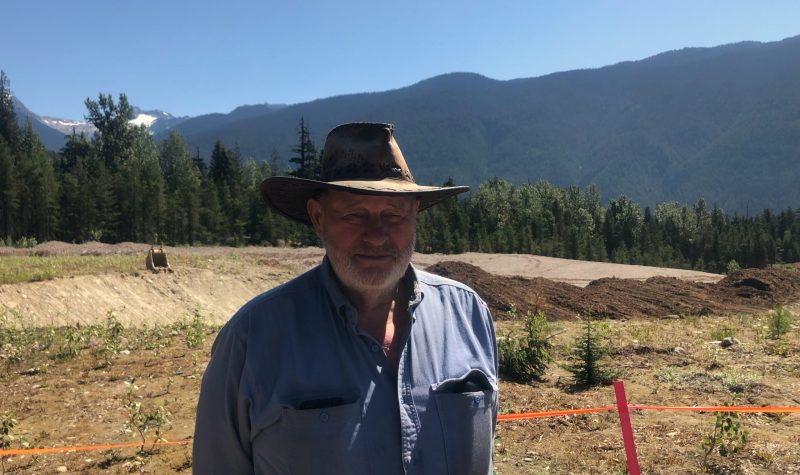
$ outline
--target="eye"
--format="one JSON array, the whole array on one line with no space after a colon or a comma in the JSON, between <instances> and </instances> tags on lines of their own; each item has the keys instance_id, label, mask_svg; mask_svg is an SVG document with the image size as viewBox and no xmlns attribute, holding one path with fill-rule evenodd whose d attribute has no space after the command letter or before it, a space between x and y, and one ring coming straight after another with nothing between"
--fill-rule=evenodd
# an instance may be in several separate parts
<instances>
[{"instance_id":1,"label":"eye","mask_svg":"<svg viewBox=\"0 0 800 475\"><path fill-rule=\"evenodd\" d=\"M405 217L402 213L392 212L385 215L384 215L386 220L387 220L391 222L397 222L402 221Z\"/></svg>"},{"instance_id":2,"label":"eye","mask_svg":"<svg viewBox=\"0 0 800 475\"><path fill-rule=\"evenodd\" d=\"M353 211L355 212L347 212L342 215L342 219L351 222L361 221L364 217L363 213L357 212Z\"/></svg>"}]
</instances>

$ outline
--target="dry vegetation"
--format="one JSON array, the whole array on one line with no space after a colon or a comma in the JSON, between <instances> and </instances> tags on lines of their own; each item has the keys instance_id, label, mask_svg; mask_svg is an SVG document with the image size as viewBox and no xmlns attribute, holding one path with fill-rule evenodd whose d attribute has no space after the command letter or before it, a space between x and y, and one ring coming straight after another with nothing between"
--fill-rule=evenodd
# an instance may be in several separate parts
<instances>
[{"instance_id":1,"label":"dry vegetation","mask_svg":"<svg viewBox=\"0 0 800 475\"><path fill-rule=\"evenodd\" d=\"M139 448L6 457L3 462L5 473L52 473L60 468L71 473L188 473L191 469L190 445L152 447L156 439L181 440L192 436L196 396L218 321L190 307L162 322L119 324L124 320L113 311L89 325L31 326L32 316L8 309L0 311L0 442L12 448L107 444L145 441ZM800 406L800 330L792 322L787 333L774 339L770 327L772 314L767 305L762 310L724 315L693 315L606 320L610 334L606 341L612 356L604 363L621 371L631 405L719 405L729 403L762 406ZM625 459L615 412L498 423L494 463L497 473L625 473ZM704 473L702 439L714 431L714 413L634 412L632 418L643 473ZM579 390L573 387L570 374L558 365L566 361L582 325L574 318L553 322L554 359L542 381L526 384L501 382L501 413L609 406L614 404L613 388L605 386ZM739 421L751 436L741 452L730 457L709 456L707 467L712 473L800 473L800 414L744 414ZM280 278L288 278L287 261L270 256L221 252L214 253L211 268L216 273L250 277L270 266L281 269ZM207 269L211 255L188 252L169 256L178 273ZM89 273L143 272L113 267L131 256L121 255L108 270L100 264ZM17 256L24 261L10 261L5 255L0 266L35 267L36 257ZM498 335L521 329L519 320L498 319ZM741 342L723 350L717 340L732 335ZM316 257L308 254L290 272L298 272ZM800 307L789 305L785 308L798 315Z\"/></svg>"}]
</instances>

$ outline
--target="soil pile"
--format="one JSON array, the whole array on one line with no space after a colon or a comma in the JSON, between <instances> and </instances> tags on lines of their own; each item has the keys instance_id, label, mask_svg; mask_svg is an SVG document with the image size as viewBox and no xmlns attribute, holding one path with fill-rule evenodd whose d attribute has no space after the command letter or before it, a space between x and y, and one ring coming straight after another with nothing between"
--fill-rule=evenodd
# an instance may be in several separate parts
<instances>
[{"instance_id":1,"label":"soil pile","mask_svg":"<svg viewBox=\"0 0 800 475\"><path fill-rule=\"evenodd\" d=\"M492 275L475 266L463 262L445 261L429 267L427 271L463 282L477 291L488 304L496 319L505 319L512 304L521 313L543 311L552 319L562 320L589 313L598 317L621 319L636 318L743 313L759 312L777 303L787 303L800 301L800 268L748 269L737 271L716 284L691 282L671 277L653 277L643 281L628 279L606 278L599 279L582 288L541 278L508 277Z\"/></svg>"},{"instance_id":2,"label":"soil pile","mask_svg":"<svg viewBox=\"0 0 800 475\"><path fill-rule=\"evenodd\" d=\"M780 268L758 269L745 269L734 272L715 285L721 298L728 298L734 301L745 301L764 306L768 306L777 303L785 304L797 301L800 294L800 265L795 264Z\"/></svg>"}]
</instances>

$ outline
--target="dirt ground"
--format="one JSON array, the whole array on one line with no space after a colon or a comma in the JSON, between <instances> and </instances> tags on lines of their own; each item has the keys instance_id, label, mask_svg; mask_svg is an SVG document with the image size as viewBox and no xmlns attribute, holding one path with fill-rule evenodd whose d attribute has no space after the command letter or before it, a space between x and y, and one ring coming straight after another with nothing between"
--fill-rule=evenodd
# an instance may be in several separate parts
<instances>
[{"instance_id":1,"label":"dirt ground","mask_svg":"<svg viewBox=\"0 0 800 475\"><path fill-rule=\"evenodd\" d=\"M176 264L174 274L140 271L128 274L89 275L41 282L0 286L0 313L34 324L21 338L30 350L11 359L9 347L0 348L0 415L15 415L13 448L113 444L142 440L125 424L134 414L165 414L162 437L171 441L191 439L199 384L217 327L247 299L315 265L323 254L320 249L232 248L165 248ZM461 280L476 289L489 303L497 321L498 335L520 334L521 324L506 317L512 302L520 312L542 310L551 317L555 359L541 381L524 384L501 381L501 413L515 413L614 405L612 387L575 388L563 366L582 327L574 316L589 313L606 317L610 358L603 363L621 372L631 405L704 406L731 403L761 406L800 406L800 331L795 323L787 337L768 339L769 310L774 303L784 303L796 315L800 309L800 267L762 270L746 269L728 276L525 256L463 254L458 256L416 255L415 265ZM625 461L616 412L498 423L494 464L497 474L539 473L590 474L625 473ZM703 473L701 441L714 430L714 413L641 411L631 414L643 474ZM123 449L15 456L3 460L5 473L188 473L191 469L190 444L148 449L155 436L153 429L146 433L147 450ZM709 456L710 473L757 474L800 474L800 414L745 414L739 419L751 436L742 452L732 457ZM120 245L45 243L32 251L41 255L134 253L143 256L149 246L129 243ZM125 324L124 336L112 355L104 348L103 325L110 310ZM722 350L718 341L722 335L734 335L740 343ZM210 325L192 326L186 322L196 311ZM73 357L63 357L65 346L84 348ZM0 257L29 251L0 248ZM187 265L199 258L205 263L202 268ZM71 325L69 333L52 325ZM81 333L94 323L99 330ZM66 334L48 344L57 332Z\"/></svg>"}]
</instances>

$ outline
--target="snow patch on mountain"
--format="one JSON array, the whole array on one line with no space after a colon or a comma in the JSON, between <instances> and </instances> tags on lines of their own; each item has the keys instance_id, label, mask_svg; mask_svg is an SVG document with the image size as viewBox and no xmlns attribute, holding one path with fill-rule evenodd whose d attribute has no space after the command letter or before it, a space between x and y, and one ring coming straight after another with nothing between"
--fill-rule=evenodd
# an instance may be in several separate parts
<instances>
[{"instance_id":1,"label":"snow patch on mountain","mask_svg":"<svg viewBox=\"0 0 800 475\"><path fill-rule=\"evenodd\" d=\"M85 133L92 136L96 128L91 124L85 121L69 119L64 119L42 116L41 115L40 121L46 125L57 130L65 135L69 135L74 131L76 134Z\"/></svg>"},{"instance_id":2,"label":"snow patch on mountain","mask_svg":"<svg viewBox=\"0 0 800 475\"><path fill-rule=\"evenodd\" d=\"M130 124L137 126L143 125L149 128L159 118L154 116L143 113L139 113L135 118L129 121Z\"/></svg>"}]
</instances>

